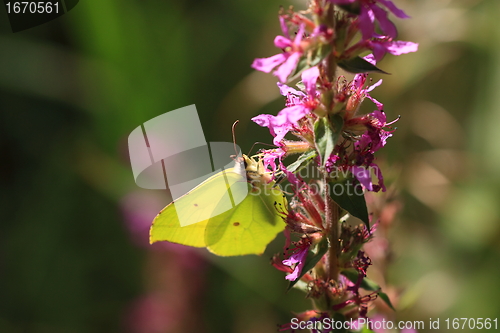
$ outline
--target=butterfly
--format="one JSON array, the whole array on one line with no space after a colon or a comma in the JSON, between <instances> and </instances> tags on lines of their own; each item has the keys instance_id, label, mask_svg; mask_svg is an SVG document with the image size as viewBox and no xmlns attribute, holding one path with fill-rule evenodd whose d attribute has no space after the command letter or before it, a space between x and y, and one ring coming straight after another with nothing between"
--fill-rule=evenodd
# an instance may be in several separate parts
<instances>
[{"instance_id":1,"label":"butterfly","mask_svg":"<svg viewBox=\"0 0 500 333\"><path fill-rule=\"evenodd\" d=\"M154 219L150 231L150 243L161 241L166 241L194 247L204 247L214 254L221 256L235 256L253 254L261 255L267 246L285 226L283 218L287 208L287 200L278 185L273 181L269 171L265 169L261 160L256 161L254 156L250 158L246 154L236 158L234 167L222 171L207 179L190 191L165 207Z\"/></svg>"}]
</instances>

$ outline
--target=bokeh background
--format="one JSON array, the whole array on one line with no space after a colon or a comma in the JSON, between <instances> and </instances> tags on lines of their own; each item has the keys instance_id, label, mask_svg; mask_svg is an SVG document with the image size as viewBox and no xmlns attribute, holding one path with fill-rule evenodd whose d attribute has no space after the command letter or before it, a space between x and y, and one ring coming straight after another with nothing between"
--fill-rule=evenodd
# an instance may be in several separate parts
<instances>
[{"instance_id":1,"label":"bokeh background","mask_svg":"<svg viewBox=\"0 0 500 333\"><path fill-rule=\"evenodd\" d=\"M0 18L0 332L129 332L134 333L235 332L275 332L277 324L289 323L292 313L308 309L309 303L298 290L286 293L286 280L268 264L272 253L281 251L279 238L262 257L218 258L204 251L167 244L147 245L147 230L154 215L170 201L163 191L140 190L134 183L127 154L127 136L134 128L153 117L195 103L208 141L231 141L231 124L238 118L237 143L247 152L255 141L272 142L268 132L249 121L255 114L279 112L283 103L272 76L251 71L252 59L277 53L271 42L280 29L276 15L280 5L306 8L302 2L278 0L255 1L135 0L86 0L59 19L20 33L11 33L3 6ZM395 0L413 19L396 21L402 39L420 43L419 53L383 59L379 66L391 74L371 95L384 103L389 120L401 115L396 133L377 158L391 187L390 196L372 200L389 200L391 209L378 244L372 245L374 267L371 277L385 287L398 309L396 314L380 309L388 319L417 320L456 318L500 318L500 242L500 171L500 33L498 0Z\"/></svg>"}]
</instances>

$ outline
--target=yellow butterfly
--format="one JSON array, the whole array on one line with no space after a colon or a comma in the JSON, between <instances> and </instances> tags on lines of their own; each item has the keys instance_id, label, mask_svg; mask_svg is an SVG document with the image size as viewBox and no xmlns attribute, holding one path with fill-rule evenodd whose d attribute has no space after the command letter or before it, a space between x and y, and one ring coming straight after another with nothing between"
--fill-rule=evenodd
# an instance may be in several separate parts
<instances>
[{"instance_id":1,"label":"yellow butterfly","mask_svg":"<svg viewBox=\"0 0 500 333\"><path fill-rule=\"evenodd\" d=\"M210 252L222 256L234 256L252 254L262 254L267 246L285 226L283 215L287 208L287 201L278 185L273 181L269 171L265 169L261 160L255 161L256 156L250 157L244 155L236 158L234 167L220 172L209 178L184 195L168 205L154 219L150 232L150 243L161 241L167 241L195 247L206 247ZM233 203L233 208L227 209L229 202Z\"/></svg>"}]
</instances>

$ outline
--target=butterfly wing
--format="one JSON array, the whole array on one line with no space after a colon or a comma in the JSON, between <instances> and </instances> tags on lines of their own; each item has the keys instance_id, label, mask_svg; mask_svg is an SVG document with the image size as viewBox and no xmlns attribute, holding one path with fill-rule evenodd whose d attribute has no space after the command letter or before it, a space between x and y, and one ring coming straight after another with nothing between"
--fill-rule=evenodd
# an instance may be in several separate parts
<instances>
[{"instance_id":1,"label":"butterfly wing","mask_svg":"<svg viewBox=\"0 0 500 333\"><path fill-rule=\"evenodd\" d=\"M164 208L154 219L150 232L150 244L159 241L168 241L189 246L200 247L205 247L205 229L210 218L220 214L224 215L226 211L230 210L243 200L246 195L247 188L247 184L240 174L235 173L233 169L228 169L216 174L200 184L183 196L179 198Z\"/></svg>"},{"instance_id":2,"label":"butterfly wing","mask_svg":"<svg viewBox=\"0 0 500 333\"><path fill-rule=\"evenodd\" d=\"M279 187L273 182L267 183L259 180L252 185L242 178L241 170L234 168L218 173L205 181L186 194L164 208L154 219L150 232L150 244L159 241L168 241L184 245L196 247L205 247L213 253L222 256L232 256L252 254L262 254L267 246L286 225L279 213L285 211L287 206L285 197Z\"/></svg>"},{"instance_id":3,"label":"butterfly wing","mask_svg":"<svg viewBox=\"0 0 500 333\"><path fill-rule=\"evenodd\" d=\"M208 220L193 224L181 227L176 208L173 202L167 206L157 215L153 221L153 224L150 230L150 242L151 244L158 241L167 241L184 245L196 247L206 247L204 236L205 230ZM183 200L182 196L179 200Z\"/></svg>"},{"instance_id":4,"label":"butterfly wing","mask_svg":"<svg viewBox=\"0 0 500 333\"><path fill-rule=\"evenodd\" d=\"M273 182L268 184L260 184L256 187L252 188L250 184L246 184L249 188L249 193L236 207L222 214L209 219L205 231L205 242L208 250L215 254L222 256L232 256L252 254L261 255L267 246L285 226L283 219L279 213L285 211L286 207L286 200L281 190Z\"/></svg>"}]
</instances>

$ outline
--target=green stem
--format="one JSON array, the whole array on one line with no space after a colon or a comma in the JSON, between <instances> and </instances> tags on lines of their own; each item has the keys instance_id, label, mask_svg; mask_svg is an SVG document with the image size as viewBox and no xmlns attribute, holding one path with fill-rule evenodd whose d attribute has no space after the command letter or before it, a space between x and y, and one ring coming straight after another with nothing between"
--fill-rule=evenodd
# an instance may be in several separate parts
<instances>
[{"instance_id":1,"label":"green stem","mask_svg":"<svg viewBox=\"0 0 500 333\"><path fill-rule=\"evenodd\" d=\"M335 54L335 37L332 42L332 46L333 46L332 50L330 54L326 60L326 65L327 75L329 82L334 82L336 77L336 67L337 69ZM335 6L331 3L329 3L326 15L326 22L327 26L335 31L335 15L334 8Z\"/></svg>"},{"instance_id":2,"label":"green stem","mask_svg":"<svg viewBox=\"0 0 500 333\"><path fill-rule=\"evenodd\" d=\"M323 179L325 186L325 206L326 224L328 232L329 248L328 254L327 267L328 281L332 280L337 281L339 273L338 256L337 258L339 244L338 239L339 235L338 234L339 211L339 207L330 197L328 190L328 185L325 174Z\"/></svg>"},{"instance_id":3,"label":"green stem","mask_svg":"<svg viewBox=\"0 0 500 333\"><path fill-rule=\"evenodd\" d=\"M325 191L325 205L326 225L328 232L328 238L330 247L328 254L328 267L327 271L328 277L328 281L332 280L337 281L339 273L338 260L338 232L339 210L338 206L330 197L328 189L328 185L326 171L325 172L323 180ZM329 82L334 82L336 78L336 64L335 51L334 48L326 60L325 61L326 73ZM334 5L330 2L327 9L325 21L329 28L333 29L335 32L335 18ZM335 97L332 90L329 94L331 99L329 105L329 112L334 107L333 102ZM336 45L334 44L335 38L331 44Z\"/></svg>"},{"instance_id":4,"label":"green stem","mask_svg":"<svg viewBox=\"0 0 500 333\"><path fill-rule=\"evenodd\" d=\"M336 203L332 201L329 197L327 200L334 204L332 206L331 219L332 219L331 228L329 232L329 237L330 246L328 254L329 276L329 280L337 281L339 273L338 260L337 256L338 254L338 244L339 246L338 237L338 207Z\"/></svg>"}]
</instances>

